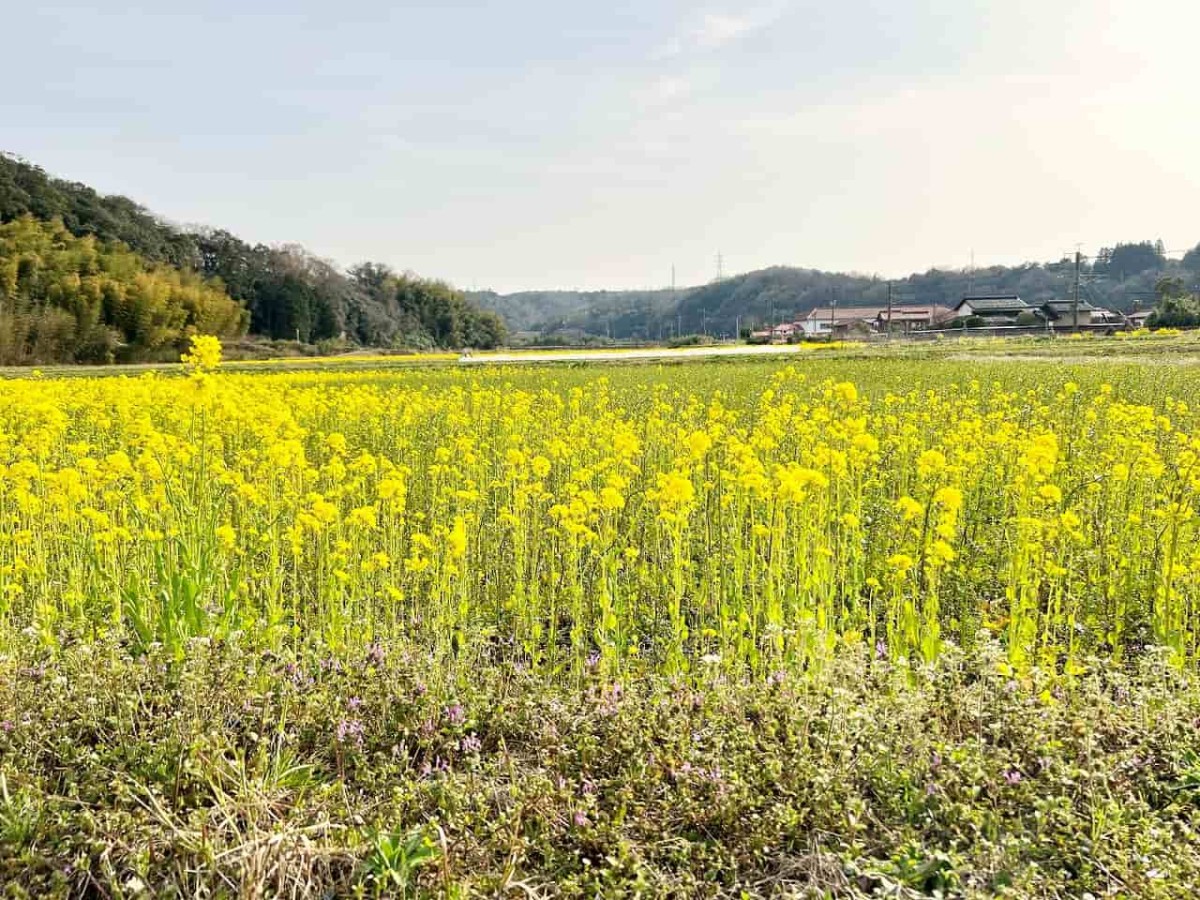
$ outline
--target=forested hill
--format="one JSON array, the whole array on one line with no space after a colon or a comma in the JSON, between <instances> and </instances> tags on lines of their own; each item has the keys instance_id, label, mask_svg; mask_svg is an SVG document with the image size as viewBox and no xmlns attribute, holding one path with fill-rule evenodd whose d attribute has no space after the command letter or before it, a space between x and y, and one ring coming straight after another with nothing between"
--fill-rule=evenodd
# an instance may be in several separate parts
<instances>
[{"instance_id":1,"label":"forested hill","mask_svg":"<svg viewBox=\"0 0 1200 900\"><path fill-rule=\"evenodd\" d=\"M346 272L296 246L252 245L222 230L189 231L167 224L127 197L102 195L87 186L54 178L36 166L0 152L0 240L0 363L153 359L168 355L194 331L217 328L224 337L242 333L308 342L339 340L364 346L426 348L493 347L504 340L505 326L499 315L479 308L448 284L393 271L380 263L363 263ZM212 312L224 300L236 314L213 317Z\"/></svg>"},{"instance_id":2,"label":"forested hill","mask_svg":"<svg viewBox=\"0 0 1200 900\"><path fill-rule=\"evenodd\" d=\"M596 292L549 291L506 294L482 292L469 295L482 306L500 312L514 330L537 332L544 337L559 333L610 336L616 339L656 339L676 333L732 334L739 321L743 328L772 321L786 321L833 302L843 306L884 306L887 302L889 284L880 278L789 267L773 267L674 292L667 290ZM934 269L891 282L894 302L952 306L971 292L1016 292L1029 301L1068 297L1074 281L1074 260L1064 259L1058 262L981 268L973 270ZM1200 245L1178 261L1166 259L1161 243L1144 241L1114 245L1084 264L1081 298L1096 305L1125 310L1154 304L1156 284L1164 277L1177 278L1192 290L1200 280Z\"/></svg>"}]
</instances>

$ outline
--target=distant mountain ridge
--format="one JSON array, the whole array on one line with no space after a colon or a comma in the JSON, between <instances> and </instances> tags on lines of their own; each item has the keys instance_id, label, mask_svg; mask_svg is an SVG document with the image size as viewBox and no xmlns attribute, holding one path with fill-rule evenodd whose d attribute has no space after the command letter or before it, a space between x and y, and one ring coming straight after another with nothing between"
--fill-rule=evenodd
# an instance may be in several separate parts
<instances>
[{"instance_id":1,"label":"distant mountain ridge","mask_svg":"<svg viewBox=\"0 0 1200 900\"><path fill-rule=\"evenodd\" d=\"M503 294L485 291L468 294L475 302L502 315L512 329L547 336L569 331L618 339L654 340L680 334L733 334L735 327L745 328L793 320L820 306L887 306L890 282L879 277L776 266L689 288L623 291L546 291ZM1016 293L1032 303L1069 298L1074 282L1074 260L1067 258L1056 262L966 269L934 269L890 281L892 303L953 306L968 293ZM1181 278L1190 287L1200 281L1200 245L1178 261L1167 259L1159 242L1141 242L1115 244L1084 265L1081 298L1099 306L1123 310L1153 305L1155 284L1163 277Z\"/></svg>"}]
</instances>

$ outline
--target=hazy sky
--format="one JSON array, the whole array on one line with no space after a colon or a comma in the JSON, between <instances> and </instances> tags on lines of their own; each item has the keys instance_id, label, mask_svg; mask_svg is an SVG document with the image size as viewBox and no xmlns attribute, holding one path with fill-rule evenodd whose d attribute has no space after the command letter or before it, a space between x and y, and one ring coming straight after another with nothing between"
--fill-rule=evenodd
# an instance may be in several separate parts
<instances>
[{"instance_id":1,"label":"hazy sky","mask_svg":"<svg viewBox=\"0 0 1200 900\"><path fill-rule=\"evenodd\" d=\"M784 264L895 275L942 265L1049 259L1121 240L1161 238L1172 251L1200 242L1200 111L1196 91L1200 5L1192 0L864 0L692 4L670 0L450 2L416 4L378 0L166 0L113 4L45 2L6 3L0 70L0 147L106 192L126 193L172 221L222 226L254 242L297 242L342 264L370 258L482 289L664 286L676 264L680 285L710 280L722 252L727 273Z\"/></svg>"}]
</instances>

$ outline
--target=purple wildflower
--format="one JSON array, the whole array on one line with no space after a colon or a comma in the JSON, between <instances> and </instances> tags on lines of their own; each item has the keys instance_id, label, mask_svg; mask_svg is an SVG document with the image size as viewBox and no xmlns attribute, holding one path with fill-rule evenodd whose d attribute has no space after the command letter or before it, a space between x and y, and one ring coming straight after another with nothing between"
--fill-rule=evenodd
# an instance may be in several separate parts
<instances>
[{"instance_id":1,"label":"purple wildflower","mask_svg":"<svg viewBox=\"0 0 1200 900\"><path fill-rule=\"evenodd\" d=\"M290 681L297 687L311 687L315 682L312 677L304 673L296 663L292 662L285 667L285 671Z\"/></svg>"},{"instance_id":2,"label":"purple wildflower","mask_svg":"<svg viewBox=\"0 0 1200 900\"><path fill-rule=\"evenodd\" d=\"M460 724L465 720L466 716L465 712L461 704L456 703L446 708L445 712L445 716L448 722L452 725L456 725Z\"/></svg>"},{"instance_id":3,"label":"purple wildflower","mask_svg":"<svg viewBox=\"0 0 1200 900\"><path fill-rule=\"evenodd\" d=\"M428 760L422 765L421 774L422 777L429 777L449 771L449 762L443 759L439 755L431 764Z\"/></svg>"},{"instance_id":4,"label":"purple wildflower","mask_svg":"<svg viewBox=\"0 0 1200 900\"><path fill-rule=\"evenodd\" d=\"M460 750L464 753L468 754L477 753L482 749L482 741L473 732L460 740Z\"/></svg>"},{"instance_id":5,"label":"purple wildflower","mask_svg":"<svg viewBox=\"0 0 1200 900\"><path fill-rule=\"evenodd\" d=\"M352 697L347 700L347 705L350 710L356 710L360 708L362 704L362 700L358 697Z\"/></svg>"},{"instance_id":6,"label":"purple wildflower","mask_svg":"<svg viewBox=\"0 0 1200 900\"><path fill-rule=\"evenodd\" d=\"M385 654L381 645L376 641L369 646L366 656L367 663L371 665L380 666L385 662Z\"/></svg>"},{"instance_id":7,"label":"purple wildflower","mask_svg":"<svg viewBox=\"0 0 1200 900\"><path fill-rule=\"evenodd\" d=\"M618 683L614 683L612 686L601 694L601 705L600 710L603 715L612 715L617 712L617 708L623 696L624 692L622 686Z\"/></svg>"},{"instance_id":8,"label":"purple wildflower","mask_svg":"<svg viewBox=\"0 0 1200 900\"><path fill-rule=\"evenodd\" d=\"M352 742L359 747L363 746L364 727L360 720L354 719L344 719L339 722L336 731L336 739L338 743L343 744Z\"/></svg>"},{"instance_id":9,"label":"purple wildflower","mask_svg":"<svg viewBox=\"0 0 1200 900\"><path fill-rule=\"evenodd\" d=\"M588 826L589 822L588 818L582 810L576 810L573 815L573 824L578 828L584 828Z\"/></svg>"},{"instance_id":10,"label":"purple wildflower","mask_svg":"<svg viewBox=\"0 0 1200 900\"><path fill-rule=\"evenodd\" d=\"M12 732L16 727L14 723L10 720L4 719L6 720L0 721L0 731L6 732Z\"/></svg>"},{"instance_id":11,"label":"purple wildflower","mask_svg":"<svg viewBox=\"0 0 1200 900\"><path fill-rule=\"evenodd\" d=\"M888 649L886 641L879 639L876 644L875 651L876 659L881 660L886 659L888 654Z\"/></svg>"},{"instance_id":12,"label":"purple wildflower","mask_svg":"<svg viewBox=\"0 0 1200 900\"><path fill-rule=\"evenodd\" d=\"M1004 773L1004 779L1008 785L1013 786L1020 784L1023 777L1020 771L1014 769Z\"/></svg>"}]
</instances>

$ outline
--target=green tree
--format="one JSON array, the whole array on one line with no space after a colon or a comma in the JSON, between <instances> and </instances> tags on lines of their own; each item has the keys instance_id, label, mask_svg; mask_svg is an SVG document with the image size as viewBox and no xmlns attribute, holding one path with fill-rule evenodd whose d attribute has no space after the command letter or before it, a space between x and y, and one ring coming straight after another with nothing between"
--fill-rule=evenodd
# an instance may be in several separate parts
<instances>
[{"instance_id":1,"label":"green tree","mask_svg":"<svg viewBox=\"0 0 1200 900\"><path fill-rule=\"evenodd\" d=\"M1146 323L1151 327L1195 327L1200 325L1200 297L1188 293L1183 279L1176 277L1162 277L1155 283L1156 306Z\"/></svg>"},{"instance_id":2,"label":"green tree","mask_svg":"<svg viewBox=\"0 0 1200 900\"><path fill-rule=\"evenodd\" d=\"M1200 244L1197 244L1182 257L1181 264L1183 268L1191 272L1200 274Z\"/></svg>"}]
</instances>

